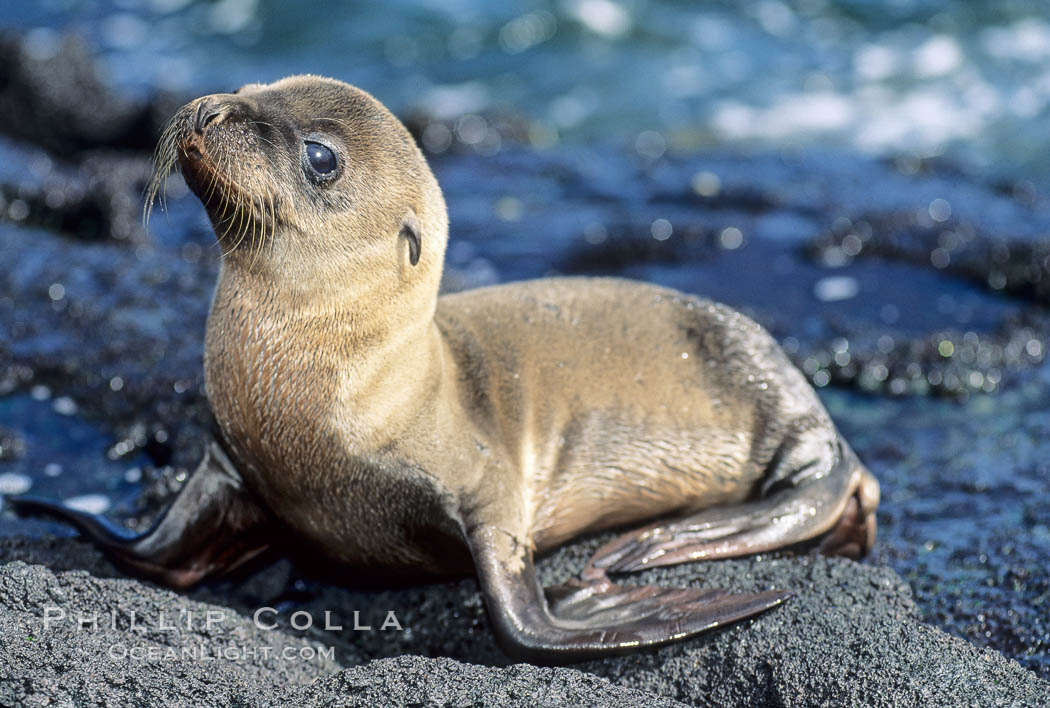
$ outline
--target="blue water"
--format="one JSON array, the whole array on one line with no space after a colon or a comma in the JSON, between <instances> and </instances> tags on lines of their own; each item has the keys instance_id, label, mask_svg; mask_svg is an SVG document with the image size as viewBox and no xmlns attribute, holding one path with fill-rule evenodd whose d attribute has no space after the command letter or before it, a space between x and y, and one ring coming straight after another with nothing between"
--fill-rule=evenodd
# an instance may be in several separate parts
<instances>
[{"instance_id":1,"label":"blue water","mask_svg":"<svg viewBox=\"0 0 1050 708\"><path fill-rule=\"evenodd\" d=\"M526 133L535 144L599 139L631 147L644 155L716 145L845 146L873 154L946 155L988 175L1045 180L1050 136L1045 129L1050 93L1050 4L1040 1L895 0L881 4L854 0L748 0L704 3L649 0L576 0L493 3L484 0L406 1L306 4L292 0L84 0L7 3L0 24L30 33L38 53L53 51L58 31L77 31L102 50L107 70L117 84L138 92L164 87L184 94L220 90L300 72L326 73L365 87L403 116L419 111L450 119L473 113L504 113L527 120Z\"/></svg>"},{"instance_id":2,"label":"blue water","mask_svg":"<svg viewBox=\"0 0 1050 708\"><path fill-rule=\"evenodd\" d=\"M147 461L142 454L125 454L119 443L100 426L81 419L74 400L63 396L53 397L45 386L36 386L31 394L0 397L0 429L16 433L20 442L18 454L0 464L0 488L9 493L28 494L64 501L77 500L95 505L91 509L101 512L116 504L132 504L138 494L142 467ZM0 522L0 532L14 532L20 528L9 522ZM46 529L53 531L62 531L62 526L47 524Z\"/></svg>"}]
</instances>

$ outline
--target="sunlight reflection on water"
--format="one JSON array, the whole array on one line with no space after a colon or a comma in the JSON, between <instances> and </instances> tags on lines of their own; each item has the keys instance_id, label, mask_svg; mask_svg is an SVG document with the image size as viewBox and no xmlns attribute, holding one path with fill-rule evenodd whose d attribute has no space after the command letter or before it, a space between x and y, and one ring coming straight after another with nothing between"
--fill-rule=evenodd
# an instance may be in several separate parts
<instances>
[{"instance_id":1,"label":"sunlight reflection on water","mask_svg":"<svg viewBox=\"0 0 1050 708\"><path fill-rule=\"evenodd\" d=\"M878 7L856 2L754 0L697 7L689 3L582 0L520 4L459 0L453 3L395 2L329 6L309 14L291 0L262 4L254 0L107 0L86 4L53 1L10 8L4 22L33 33L35 50L46 53L56 42L55 30L76 30L104 49L109 70L118 83L139 91L159 86L191 94L306 71L333 75L366 88L403 115L422 110L443 117L482 112L505 112L534 121L543 135L634 144L636 136L655 131L670 148L685 149L728 143L791 145L840 144L873 153L913 151L925 157L945 153L986 171L1043 176L1044 131L1038 128L1050 103L1050 25L1033 3L898 2Z\"/></svg>"}]
</instances>

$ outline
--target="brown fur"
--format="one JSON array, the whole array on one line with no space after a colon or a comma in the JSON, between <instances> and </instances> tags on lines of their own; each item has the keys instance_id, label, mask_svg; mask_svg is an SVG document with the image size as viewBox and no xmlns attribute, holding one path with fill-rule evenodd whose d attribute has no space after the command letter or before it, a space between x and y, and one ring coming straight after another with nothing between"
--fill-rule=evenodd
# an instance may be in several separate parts
<instances>
[{"instance_id":1,"label":"brown fur","mask_svg":"<svg viewBox=\"0 0 1050 708\"><path fill-rule=\"evenodd\" d=\"M830 446L838 435L812 390L761 327L728 308L652 285L609 279L557 279L507 285L437 298L447 233L446 207L435 178L403 125L370 95L339 82L315 77L296 77L204 99L222 112L201 134L191 128L199 101L178 113L159 150L160 175L177 159L208 211L226 250L206 332L206 387L221 430L247 483L277 516L336 560L351 564L400 566L434 574L449 570L448 543L465 542L469 530L484 523L504 531L507 547L549 548L583 532L756 497L789 438ZM322 136L339 158L341 172L332 183L319 187L306 178L298 149L310 135ZM419 264L411 265L401 228L416 218L422 246Z\"/></svg>"}]
</instances>

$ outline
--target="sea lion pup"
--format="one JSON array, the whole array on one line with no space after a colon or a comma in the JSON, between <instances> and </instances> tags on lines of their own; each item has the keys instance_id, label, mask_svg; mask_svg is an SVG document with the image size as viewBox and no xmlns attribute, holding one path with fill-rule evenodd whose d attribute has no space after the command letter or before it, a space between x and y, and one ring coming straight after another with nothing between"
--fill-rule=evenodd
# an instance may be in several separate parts
<instances>
[{"instance_id":1,"label":"sea lion pup","mask_svg":"<svg viewBox=\"0 0 1050 708\"><path fill-rule=\"evenodd\" d=\"M814 392L765 330L732 309L661 287L616 279L551 279L505 285L438 297L447 233L446 208L440 188L408 131L370 94L335 80L303 75L195 100L178 111L161 141L153 195L175 161L206 209L225 252L205 334L206 387L220 433L198 468L154 529L133 538L103 518L25 498L21 508L50 511L76 524L118 561L144 576L179 588L227 571L287 536L347 568L348 581L363 573L431 577L476 572L495 631L508 653L541 661L566 661L665 643L763 611L783 601L788 593L728 594L722 591L617 585L607 575L690 561L746 555L815 539L826 552L860 556L874 543L878 484L840 437ZM537 581L532 557L581 534L664 518L600 548L577 581L544 590Z\"/></svg>"}]
</instances>

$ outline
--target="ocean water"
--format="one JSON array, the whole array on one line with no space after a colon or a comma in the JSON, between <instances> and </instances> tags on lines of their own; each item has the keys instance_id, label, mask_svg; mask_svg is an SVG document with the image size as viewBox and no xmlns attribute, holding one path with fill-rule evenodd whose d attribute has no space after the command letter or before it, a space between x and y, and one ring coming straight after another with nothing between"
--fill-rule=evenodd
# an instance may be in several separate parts
<instances>
[{"instance_id":1,"label":"ocean water","mask_svg":"<svg viewBox=\"0 0 1050 708\"><path fill-rule=\"evenodd\" d=\"M528 122L528 136L539 146L562 140L599 140L630 146L645 155L724 144L774 147L841 146L876 155L945 156L985 175L1046 179L1050 134L1045 130L1050 94L1050 6L1043 0L894 0L876 3L859 0L748 0L702 3L666 0L544 0L498 3L481 0L440 0L307 4L290 0L42 0L30 3L9 3L0 24L30 33L36 52L52 52L58 32L77 31L101 50L111 79L133 92L165 88L181 93L230 90L242 84L305 72L329 74L366 88L401 115L419 112L450 119L477 113L506 113Z\"/></svg>"}]
</instances>

